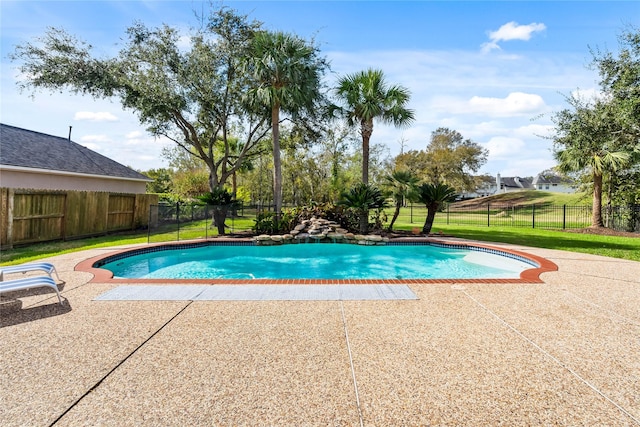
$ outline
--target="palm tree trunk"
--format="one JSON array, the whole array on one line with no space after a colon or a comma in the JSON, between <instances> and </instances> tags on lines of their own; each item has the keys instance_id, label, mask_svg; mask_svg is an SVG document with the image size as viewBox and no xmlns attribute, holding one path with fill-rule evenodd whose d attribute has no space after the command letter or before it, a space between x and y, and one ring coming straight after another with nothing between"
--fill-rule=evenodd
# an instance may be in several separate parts
<instances>
[{"instance_id":1,"label":"palm tree trunk","mask_svg":"<svg viewBox=\"0 0 640 427\"><path fill-rule=\"evenodd\" d=\"M282 207L282 176L280 152L279 129L279 104L276 103L272 109L272 131L273 149L274 169L273 173L274 193L274 207L277 220L280 216Z\"/></svg>"},{"instance_id":2,"label":"palm tree trunk","mask_svg":"<svg viewBox=\"0 0 640 427\"><path fill-rule=\"evenodd\" d=\"M367 234L368 232L368 211L364 211L359 213L359 230L361 234Z\"/></svg>"},{"instance_id":3,"label":"palm tree trunk","mask_svg":"<svg viewBox=\"0 0 640 427\"><path fill-rule=\"evenodd\" d=\"M362 181L365 185L369 183L369 162L370 142L370 138L372 134L373 130L373 120L363 120L361 123L362 149Z\"/></svg>"},{"instance_id":4,"label":"palm tree trunk","mask_svg":"<svg viewBox=\"0 0 640 427\"><path fill-rule=\"evenodd\" d=\"M232 196L233 200L236 200L237 194L237 171L234 171L232 175ZM234 202L232 213L232 217L237 217L237 206Z\"/></svg>"},{"instance_id":5,"label":"palm tree trunk","mask_svg":"<svg viewBox=\"0 0 640 427\"><path fill-rule=\"evenodd\" d=\"M439 207L438 204L429 204L431 205L427 205L427 216L422 230L424 234L428 234L427 235L431 232L436 213Z\"/></svg>"},{"instance_id":6,"label":"palm tree trunk","mask_svg":"<svg viewBox=\"0 0 640 427\"><path fill-rule=\"evenodd\" d=\"M603 227L602 212L602 192L603 178L601 173L594 172L593 176L594 190L593 196L592 215L592 227Z\"/></svg>"},{"instance_id":7,"label":"palm tree trunk","mask_svg":"<svg viewBox=\"0 0 640 427\"><path fill-rule=\"evenodd\" d=\"M388 231L392 231L393 227L393 226L399 215L401 207L401 203L396 203L394 214L390 223L388 227Z\"/></svg>"},{"instance_id":8,"label":"palm tree trunk","mask_svg":"<svg viewBox=\"0 0 640 427\"><path fill-rule=\"evenodd\" d=\"M214 224L217 229L219 235L226 235L225 224L228 208L227 206L215 206L213 209L213 220Z\"/></svg>"}]
</instances>

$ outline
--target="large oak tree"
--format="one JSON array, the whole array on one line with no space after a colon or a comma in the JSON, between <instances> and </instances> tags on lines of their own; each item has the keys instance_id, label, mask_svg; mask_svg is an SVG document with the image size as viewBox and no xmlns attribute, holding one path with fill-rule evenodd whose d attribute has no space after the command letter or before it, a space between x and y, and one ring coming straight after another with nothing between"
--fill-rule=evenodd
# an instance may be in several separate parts
<instances>
[{"instance_id":1,"label":"large oak tree","mask_svg":"<svg viewBox=\"0 0 640 427\"><path fill-rule=\"evenodd\" d=\"M229 9L223 8L210 14L206 26L192 34L188 48L183 47L183 34L176 29L165 25L158 28L149 28L139 22L128 28L126 44L114 57L99 57L94 54L92 46L58 28L49 28L42 37L18 46L10 56L19 63L19 69L24 78L20 83L22 89L60 91L65 90L93 97L118 100L125 109L132 110L150 133L157 137L166 137L190 154L202 160L210 170L209 185L211 192L223 189L226 182L243 164L244 160L269 133L268 118L249 109L243 103L243 95L252 85L251 78L242 72L244 61L249 54L252 40L261 29L261 23L248 21L246 16L238 15ZM219 230L223 232L226 210L221 210L216 220ZM237 138L240 142L236 148L232 147Z\"/></svg>"}]
</instances>

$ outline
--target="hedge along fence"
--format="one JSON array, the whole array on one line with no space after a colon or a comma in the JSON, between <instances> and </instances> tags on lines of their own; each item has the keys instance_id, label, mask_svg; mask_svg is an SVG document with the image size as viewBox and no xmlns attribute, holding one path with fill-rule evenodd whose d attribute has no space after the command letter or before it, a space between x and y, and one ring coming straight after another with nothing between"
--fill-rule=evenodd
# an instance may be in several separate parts
<instances>
[{"instance_id":1,"label":"hedge along fence","mask_svg":"<svg viewBox=\"0 0 640 427\"><path fill-rule=\"evenodd\" d=\"M12 189L2 188L0 192L0 202L2 217L0 225L0 246L4 249L11 248L16 245L57 240L66 240L107 234L111 232L146 228L149 224L149 205L157 204L158 196L154 194L120 194L101 192Z\"/></svg>"}]
</instances>

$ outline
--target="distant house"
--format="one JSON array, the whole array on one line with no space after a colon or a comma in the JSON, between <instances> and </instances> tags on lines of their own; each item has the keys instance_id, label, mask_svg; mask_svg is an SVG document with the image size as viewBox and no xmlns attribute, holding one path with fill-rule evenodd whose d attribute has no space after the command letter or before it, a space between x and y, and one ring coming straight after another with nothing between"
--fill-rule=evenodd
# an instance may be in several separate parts
<instances>
[{"instance_id":1,"label":"distant house","mask_svg":"<svg viewBox=\"0 0 640 427\"><path fill-rule=\"evenodd\" d=\"M486 186L481 189L481 195L488 195L504 193L509 193L514 191L531 190L536 190L547 191L557 193L575 193L575 182L556 175L547 175L539 174L534 178L522 178L518 176L501 176L497 174L495 182L492 183L491 188L487 189Z\"/></svg>"},{"instance_id":2,"label":"distant house","mask_svg":"<svg viewBox=\"0 0 640 427\"><path fill-rule=\"evenodd\" d=\"M576 186L574 182L565 178L561 177L557 175L548 175L538 174L534 179L532 183L534 187L538 190L553 192L566 193L574 193Z\"/></svg>"},{"instance_id":3,"label":"distant house","mask_svg":"<svg viewBox=\"0 0 640 427\"><path fill-rule=\"evenodd\" d=\"M532 190L536 188L532 185L532 180L528 178L514 177L501 177L499 173L496 178L496 189L495 193L504 193L516 191L527 190Z\"/></svg>"},{"instance_id":4,"label":"distant house","mask_svg":"<svg viewBox=\"0 0 640 427\"><path fill-rule=\"evenodd\" d=\"M93 191L117 193L142 194L146 193L146 183L153 180L117 162L65 138L45 134L0 123L0 187L26 189Z\"/></svg>"}]
</instances>

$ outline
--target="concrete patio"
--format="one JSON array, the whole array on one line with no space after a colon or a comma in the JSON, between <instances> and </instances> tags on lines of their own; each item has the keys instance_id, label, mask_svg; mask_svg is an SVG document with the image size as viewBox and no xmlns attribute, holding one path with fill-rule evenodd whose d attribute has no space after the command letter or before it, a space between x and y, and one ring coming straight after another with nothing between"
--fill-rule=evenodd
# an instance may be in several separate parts
<instances>
[{"instance_id":1,"label":"concrete patio","mask_svg":"<svg viewBox=\"0 0 640 427\"><path fill-rule=\"evenodd\" d=\"M3 309L0 315L0 421L3 426L238 426L311 426L322 425L349 426L514 426L559 425L640 426L640 263L583 254L495 244L550 259L560 270L542 274L543 284L475 284L463 283L409 284L418 300L360 301L95 301L97 297L119 285L112 283L90 283L91 274L73 270L79 262L114 249L92 250L49 258L65 282L61 289L66 305L60 306L54 293L36 290L20 292L21 310Z\"/></svg>"}]
</instances>

